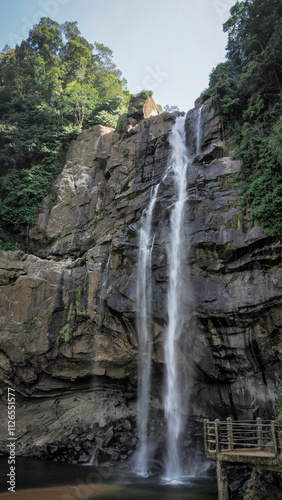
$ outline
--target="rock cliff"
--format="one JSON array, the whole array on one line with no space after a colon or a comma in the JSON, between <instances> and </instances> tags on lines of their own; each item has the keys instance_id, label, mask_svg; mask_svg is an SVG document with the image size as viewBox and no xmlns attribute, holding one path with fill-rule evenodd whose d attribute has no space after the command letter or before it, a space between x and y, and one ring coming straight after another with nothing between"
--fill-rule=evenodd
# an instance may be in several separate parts
<instances>
[{"instance_id":1,"label":"rock cliff","mask_svg":"<svg viewBox=\"0 0 282 500\"><path fill-rule=\"evenodd\" d=\"M168 137L176 115L166 113L158 114L149 97L141 118L133 105L130 114L120 119L117 130L99 125L84 131L70 145L64 169L56 180L48 197L44 200L37 224L29 234L31 253L3 252L0 259L1 315L0 347L1 415L6 415L7 386L17 389L17 419L18 453L39 454L72 461L126 461L135 447L137 364L137 341L135 321L138 231L143 210L148 205L152 187L163 179L170 151ZM193 288L193 314L186 317L187 345L179 361L185 364L191 380L190 425L187 429L187 448L191 443L189 431L193 426L195 441L202 442L202 418L238 418L271 417L281 368L275 348L279 344L281 328L281 243L277 236L265 235L260 227L254 225L241 197L241 161L231 159L221 136L221 125L208 103L201 110L201 122L198 128L199 105L189 112L186 119L187 143L193 159L188 169L188 199L183 230L190 249L183 257L184 274ZM152 319L154 336L153 369L152 422L162 420L163 339L167 320L166 303L168 278L166 248L170 212L173 201L173 181L169 179L162 181L153 219L156 235L152 257L153 281ZM6 418L1 418L1 451L6 452ZM152 439L160 439L152 424Z\"/></svg>"}]
</instances>

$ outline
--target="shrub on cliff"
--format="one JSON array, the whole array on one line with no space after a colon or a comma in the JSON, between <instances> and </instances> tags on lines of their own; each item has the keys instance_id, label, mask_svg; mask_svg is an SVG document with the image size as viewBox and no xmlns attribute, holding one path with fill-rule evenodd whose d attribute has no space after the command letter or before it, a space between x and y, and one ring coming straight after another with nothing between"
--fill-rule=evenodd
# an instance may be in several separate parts
<instances>
[{"instance_id":1,"label":"shrub on cliff","mask_svg":"<svg viewBox=\"0 0 282 500\"><path fill-rule=\"evenodd\" d=\"M254 218L269 231L278 232L282 230L281 212L282 208L282 173L281 169L282 157L282 117L282 4L280 0L246 0L236 3L230 10L231 16L222 27L228 34L227 61L218 65L211 73L209 87L202 95L203 99L211 97L215 107L221 116L225 130L235 143L237 156L243 160L246 167L244 195L247 201L251 205Z\"/></svg>"}]
</instances>

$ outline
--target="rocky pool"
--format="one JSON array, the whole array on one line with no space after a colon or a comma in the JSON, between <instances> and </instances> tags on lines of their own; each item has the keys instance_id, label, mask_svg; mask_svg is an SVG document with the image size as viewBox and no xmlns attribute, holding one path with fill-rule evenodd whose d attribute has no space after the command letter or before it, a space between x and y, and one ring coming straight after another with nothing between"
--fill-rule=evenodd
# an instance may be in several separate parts
<instances>
[{"instance_id":1,"label":"rocky pool","mask_svg":"<svg viewBox=\"0 0 282 500\"><path fill-rule=\"evenodd\" d=\"M217 500L217 489L215 480L206 478L183 478L182 484L168 484L160 477L141 478L126 470L114 470L102 467L82 466L77 466L31 459L27 458L16 458L16 493L12 496L16 500L126 500ZM11 493L8 489L7 476L9 469L6 456L1 456L0 461L0 500L11 499Z\"/></svg>"}]
</instances>

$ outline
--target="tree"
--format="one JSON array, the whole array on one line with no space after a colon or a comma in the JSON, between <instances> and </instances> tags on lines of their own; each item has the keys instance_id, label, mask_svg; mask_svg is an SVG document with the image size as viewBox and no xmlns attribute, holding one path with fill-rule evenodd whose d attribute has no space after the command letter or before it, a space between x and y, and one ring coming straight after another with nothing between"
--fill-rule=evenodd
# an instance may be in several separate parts
<instances>
[{"instance_id":1,"label":"tree","mask_svg":"<svg viewBox=\"0 0 282 500\"><path fill-rule=\"evenodd\" d=\"M63 31L61 27L57 22L53 21L49 18L42 18L38 24L30 31L28 40L27 41L35 53L36 55L40 56L43 60L48 66L52 66L58 56L59 56L64 45L62 34Z\"/></svg>"},{"instance_id":2,"label":"tree","mask_svg":"<svg viewBox=\"0 0 282 500\"><path fill-rule=\"evenodd\" d=\"M121 76L121 73L113 62L112 60L113 56L113 51L106 46L101 43L94 42L94 46L95 52L94 56L94 60L100 69L101 70L112 74L118 78L122 77Z\"/></svg>"},{"instance_id":3,"label":"tree","mask_svg":"<svg viewBox=\"0 0 282 500\"><path fill-rule=\"evenodd\" d=\"M72 82L68 84L63 93L63 112L64 116L69 118L73 120L74 124L78 126L81 131L85 120L89 118L94 110L97 104L98 98L98 92L92 85L76 82Z\"/></svg>"},{"instance_id":4,"label":"tree","mask_svg":"<svg viewBox=\"0 0 282 500\"><path fill-rule=\"evenodd\" d=\"M165 112L172 113L179 111L180 111L178 106L176 105L165 105L163 109Z\"/></svg>"},{"instance_id":5,"label":"tree","mask_svg":"<svg viewBox=\"0 0 282 500\"><path fill-rule=\"evenodd\" d=\"M246 167L244 193L246 199L251 205L254 218L267 229L276 232L282 230L281 216L282 202L282 194L281 190L282 178L281 166L282 156L280 144L281 138L282 90L282 4L280 0L244 0L235 4L230 10L231 16L223 25L224 31L228 33L227 61L218 65L211 73L209 87L202 98L211 97L215 106L221 117L226 129L237 147L237 156L243 160Z\"/></svg>"},{"instance_id":6,"label":"tree","mask_svg":"<svg viewBox=\"0 0 282 500\"><path fill-rule=\"evenodd\" d=\"M102 44L92 45L81 35L76 22L67 22L60 24L48 18L43 18L31 30L27 39L13 49L7 46L0 55L0 170L2 190L0 215L2 228L7 232L12 231L13 224L35 222L42 198L46 195L54 178L63 166L65 152L69 143L83 128L98 123L114 126L121 113L125 112L125 107L130 95L125 89L118 70L112 60L113 52Z\"/></svg>"},{"instance_id":7,"label":"tree","mask_svg":"<svg viewBox=\"0 0 282 500\"><path fill-rule=\"evenodd\" d=\"M224 63L220 63L212 72L210 76L210 84L209 88L205 93L207 97L212 97L214 105L216 109L221 115L224 123L233 121L238 113L238 107L240 101L238 91L238 78L239 76L238 67L232 60Z\"/></svg>"}]
</instances>

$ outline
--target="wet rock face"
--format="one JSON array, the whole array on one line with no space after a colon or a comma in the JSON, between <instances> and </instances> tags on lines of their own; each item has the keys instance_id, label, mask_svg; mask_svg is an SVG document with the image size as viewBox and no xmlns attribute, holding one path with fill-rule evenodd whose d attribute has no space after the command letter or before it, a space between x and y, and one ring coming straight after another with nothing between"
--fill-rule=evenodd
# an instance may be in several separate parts
<instances>
[{"instance_id":1,"label":"wet rock face","mask_svg":"<svg viewBox=\"0 0 282 500\"><path fill-rule=\"evenodd\" d=\"M135 437L132 420L136 415L137 344L135 317L138 246L138 231L143 210L148 206L152 187L163 179L170 151L168 138L175 116L165 113L143 119L135 118L117 131L100 125L84 131L70 146L64 169L55 182L49 196L44 200L38 222L31 235L38 248L35 256L19 252L3 252L0 261L0 375L2 382L1 414L5 414L7 385L17 388L18 451L64 458L69 461L87 458L100 431L90 440L87 436L96 423L105 434L115 422L128 421L132 428L118 431L130 441ZM274 346L278 345L281 326L281 294L280 241L276 237L264 235L261 228L252 225L248 211L241 199L241 162L230 160L222 143L220 123L206 104L202 109L200 135L197 128L198 107L190 111L186 119L187 141L192 155L196 150L196 142L200 136L200 152L188 168L188 197L183 228L186 244L183 250L183 288L192 292L184 300L185 343L180 361L190 377L190 418L198 424L196 433L201 440L201 419L232 416L237 418L272 417L280 364ZM161 184L153 218L155 241L152 254L153 286L152 321L154 334L152 403L154 412L163 412L160 398L163 368L163 341L167 319L166 309L168 278L166 249L169 227L169 215L174 202L173 180L168 176ZM114 441L102 446L110 449L118 461L127 460L134 445L125 450ZM75 438L70 437L75 427L82 427L81 450L75 450ZM0 422L1 435L6 436L5 420ZM6 451L6 440L0 447Z\"/></svg>"},{"instance_id":2,"label":"wet rock face","mask_svg":"<svg viewBox=\"0 0 282 500\"><path fill-rule=\"evenodd\" d=\"M215 114L210 101L209 101L204 105L198 104L186 114L186 140L188 149L192 155L196 155L197 151L197 137L198 139L201 153L210 149L215 149L223 146L222 140L223 138L222 129L219 117ZM216 157L224 156L217 150L217 155L207 159L206 164ZM198 122L200 117L200 123Z\"/></svg>"}]
</instances>

